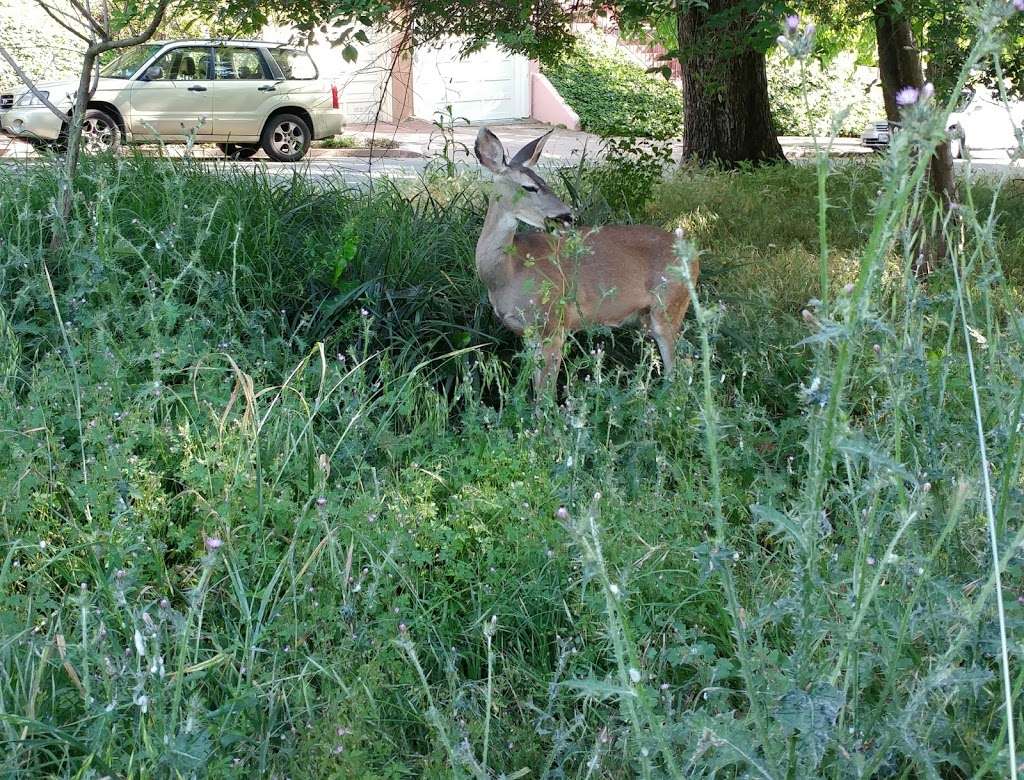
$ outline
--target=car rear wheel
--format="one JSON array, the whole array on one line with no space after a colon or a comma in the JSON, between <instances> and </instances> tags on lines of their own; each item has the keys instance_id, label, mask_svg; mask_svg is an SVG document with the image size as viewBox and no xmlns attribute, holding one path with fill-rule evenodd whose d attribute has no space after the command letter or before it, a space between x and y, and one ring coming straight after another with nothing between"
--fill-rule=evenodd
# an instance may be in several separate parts
<instances>
[{"instance_id":1,"label":"car rear wheel","mask_svg":"<svg viewBox=\"0 0 1024 780\"><path fill-rule=\"evenodd\" d=\"M306 121L297 115L289 114L281 114L271 118L264 129L261 140L261 145L266 154L273 160L280 162L294 162L302 159L308 150L311 140L312 132Z\"/></svg>"},{"instance_id":2,"label":"car rear wheel","mask_svg":"<svg viewBox=\"0 0 1024 780\"><path fill-rule=\"evenodd\" d=\"M259 148L257 145L223 143L217 145L224 155L231 160L248 160L258 152Z\"/></svg>"},{"instance_id":3,"label":"car rear wheel","mask_svg":"<svg viewBox=\"0 0 1024 780\"><path fill-rule=\"evenodd\" d=\"M100 154L117 152L121 144L121 131L116 119L106 112L100 109L88 109L83 121L82 132L82 150L89 154Z\"/></svg>"}]
</instances>

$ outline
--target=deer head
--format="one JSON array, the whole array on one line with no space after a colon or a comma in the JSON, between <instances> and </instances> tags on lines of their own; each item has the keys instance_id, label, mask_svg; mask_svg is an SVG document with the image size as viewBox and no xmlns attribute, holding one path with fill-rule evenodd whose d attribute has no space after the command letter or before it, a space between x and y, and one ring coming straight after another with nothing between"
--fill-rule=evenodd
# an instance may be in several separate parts
<instances>
[{"instance_id":1,"label":"deer head","mask_svg":"<svg viewBox=\"0 0 1024 780\"><path fill-rule=\"evenodd\" d=\"M544 228L550 220L565 225L571 224L573 217L571 209L555 194L547 184L532 168L537 162L552 131L546 133L524 146L512 159L508 161L504 146L494 133L485 127L479 131L475 144L475 153L481 164L494 175L494 189L492 203L520 221L537 228Z\"/></svg>"}]
</instances>

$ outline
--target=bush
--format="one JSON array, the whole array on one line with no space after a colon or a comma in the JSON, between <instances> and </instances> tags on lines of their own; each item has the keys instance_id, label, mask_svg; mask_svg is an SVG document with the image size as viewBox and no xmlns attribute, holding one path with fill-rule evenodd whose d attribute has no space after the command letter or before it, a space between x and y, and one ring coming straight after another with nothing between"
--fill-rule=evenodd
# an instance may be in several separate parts
<instances>
[{"instance_id":1,"label":"bush","mask_svg":"<svg viewBox=\"0 0 1024 780\"><path fill-rule=\"evenodd\" d=\"M833 134L857 138L869 123L885 116L880 87L856 67L852 55L842 54L824 68L817 60L809 62L805 70L801 70L800 63L786 56L784 50L776 49L769 55L767 68L772 114L776 131L781 135L829 137Z\"/></svg>"},{"instance_id":2,"label":"bush","mask_svg":"<svg viewBox=\"0 0 1024 780\"><path fill-rule=\"evenodd\" d=\"M604 137L617 136L665 139L679 136L682 126L682 100L678 89L659 75L650 74L620 53L598 52L580 41L562 60L543 66L543 72L580 118L582 129Z\"/></svg>"}]
</instances>

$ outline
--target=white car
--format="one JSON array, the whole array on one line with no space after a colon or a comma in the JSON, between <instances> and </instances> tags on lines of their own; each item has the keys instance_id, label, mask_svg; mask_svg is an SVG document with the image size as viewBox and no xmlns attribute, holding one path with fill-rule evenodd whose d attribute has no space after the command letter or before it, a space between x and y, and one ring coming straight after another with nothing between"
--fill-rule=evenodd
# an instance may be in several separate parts
<instances>
[{"instance_id":1,"label":"white car","mask_svg":"<svg viewBox=\"0 0 1024 780\"><path fill-rule=\"evenodd\" d=\"M273 161L294 162L304 157L312 141L340 134L343 122L337 86L320 79L316 66L307 53L281 44L246 41L191 40L167 42L155 42L129 49L101 68L99 82L84 121L84 148L90 152L115 151L122 143L216 143L229 158L248 159L261 148ZM0 133L39 145L61 143L68 121L57 117L29 90L18 94L0 94ZM62 81L37 85L52 104L70 115L78 82Z\"/></svg>"},{"instance_id":2,"label":"white car","mask_svg":"<svg viewBox=\"0 0 1024 780\"><path fill-rule=\"evenodd\" d=\"M963 156L965 150L996 150L1003 151L1017 148L1016 130L1024 126L1024 102L1009 102L1009 111L996 95L984 88L972 88L964 91L956 110L949 115L948 126L952 155L957 158ZM893 134L899 129L899 125L883 120L871 124L861 135L862 144L880 151L887 146Z\"/></svg>"}]
</instances>

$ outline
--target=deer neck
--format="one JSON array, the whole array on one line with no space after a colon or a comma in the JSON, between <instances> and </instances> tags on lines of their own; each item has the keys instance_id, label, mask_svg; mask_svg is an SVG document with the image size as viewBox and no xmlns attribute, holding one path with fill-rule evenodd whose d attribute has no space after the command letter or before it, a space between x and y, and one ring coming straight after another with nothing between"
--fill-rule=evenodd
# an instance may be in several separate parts
<instances>
[{"instance_id":1,"label":"deer neck","mask_svg":"<svg viewBox=\"0 0 1024 780\"><path fill-rule=\"evenodd\" d=\"M513 271L513 259L509 250L515 235L518 221L498 198L492 198L489 207L476 249L476 265L479 276L488 289L500 288L511 278Z\"/></svg>"}]
</instances>

